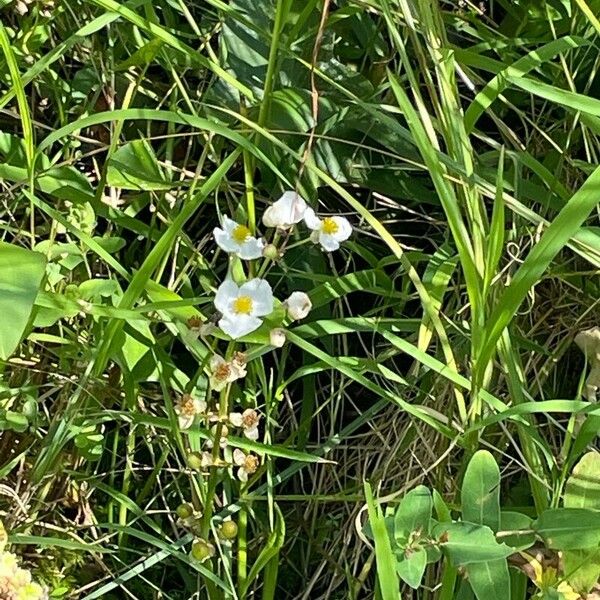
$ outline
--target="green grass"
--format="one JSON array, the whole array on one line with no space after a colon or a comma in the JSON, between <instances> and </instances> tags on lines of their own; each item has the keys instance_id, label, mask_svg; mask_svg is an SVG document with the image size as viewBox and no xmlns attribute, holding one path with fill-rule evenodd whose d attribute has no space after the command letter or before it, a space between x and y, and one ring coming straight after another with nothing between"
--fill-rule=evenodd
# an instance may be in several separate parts
<instances>
[{"instance_id":1,"label":"green grass","mask_svg":"<svg viewBox=\"0 0 600 600\"><path fill-rule=\"evenodd\" d=\"M56 598L262 600L464 599L473 597L462 565L428 558L420 588L412 589L397 576L388 520L409 491L425 484L432 492L435 526L452 528L473 488L473 456L487 460L495 505L535 520L568 505L574 465L597 444L598 410L584 392L590 365L573 341L578 332L600 324L600 105L598 0L503 0L486 3L385 0L146 1L0 1L0 354L0 513L12 550ZM227 275L241 281L257 275L268 280L279 301L300 290L309 294L313 309L303 321L289 323L279 303L265 324L242 341L232 341L218 329L200 334L193 321L215 323L214 294ZM305 225L281 232L263 227L262 214L285 190L297 190L320 215L344 215L353 225L353 235L331 254L309 241ZM513 600L558 597L529 578L515 551L508 561L467 569L477 595L511 583ZM226 214L282 250L281 260L232 261L216 245L212 233ZM205 451L231 462L234 449L257 455L260 465L244 484L236 477L237 467L192 469L189 454ZM211 355L232 357L237 350L247 354L247 375L216 392L209 385ZM230 427L224 452L206 444L222 435L228 412L254 407L262 415L256 442ZM181 430L176 409L184 393L205 401L221 418ZM191 552L197 538L214 546L214 556L200 563ZM270 346L270 329L283 326L288 332L283 348ZM198 520L182 525L175 510L190 502ZM237 524L237 537L228 542L218 532L229 518ZM548 562L565 578L556 550L548 549ZM422 565L415 560L402 571L415 579ZM482 515L474 534L485 540L487 523Z\"/></svg>"}]
</instances>

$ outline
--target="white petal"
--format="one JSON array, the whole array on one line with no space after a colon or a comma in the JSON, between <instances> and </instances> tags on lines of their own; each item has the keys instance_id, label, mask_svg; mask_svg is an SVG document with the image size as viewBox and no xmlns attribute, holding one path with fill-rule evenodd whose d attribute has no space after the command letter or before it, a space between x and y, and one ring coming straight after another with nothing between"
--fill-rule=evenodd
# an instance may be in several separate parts
<instances>
[{"instance_id":1,"label":"white petal","mask_svg":"<svg viewBox=\"0 0 600 600\"><path fill-rule=\"evenodd\" d=\"M336 250L341 246L334 236L328 234L320 233L319 238L319 242L323 248L325 250L329 252Z\"/></svg>"},{"instance_id":2,"label":"white petal","mask_svg":"<svg viewBox=\"0 0 600 600\"><path fill-rule=\"evenodd\" d=\"M232 235L234 230L238 227L239 224L235 221L227 216L224 216L222 226L225 232L230 236Z\"/></svg>"},{"instance_id":3,"label":"white petal","mask_svg":"<svg viewBox=\"0 0 600 600\"><path fill-rule=\"evenodd\" d=\"M239 289L237 284L233 281L227 278L219 287L216 294L214 302L215 306L221 313L228 313L231 301L237 298Z\"/></svg>"},{"instance_id":4,"label":"white petal","mask_svg":"<svg viewBox=\"0 0 600 600\"><path fill-rule=\"evenodd\" d=\"M180 429L183 430L189 429L193 424L195 419L195 415L186 415L182 414L178 416L178 421Z\"/></svg>"},{"instance_id":5,"label":"white petal","mask_svg":"<svg viewBox=\"0 0 600 600\"><path fill-rule=\"evenodd\" d=\"M306 201L294 191L286 191L272 206L268 207L263 215L263 223L268 227L281 227L286 228L301 221L307 208Z\"/></svg>"},{"instance_id":6,"label":"white petal","mask_svg":"<svg viewBox=\"0 0 600 600\"><path fill-rule=\"evenodd\" d=\"M225 333L234 339L240 338L254 331L260 327L262 323L261 319L250 315L240 314L242 315L225 315L219 322L219 326L222 330Z\"/></svg>"},{"instance_id":7,"label":"white petal","mask_svg":"<svg viewBox=\"0 0 600 600\"><path fill-rule=\"evenodd\" d=\"M253 441L254 441L258 440L259 434L258 426L256 424L255 426L248 428L244 430L244 436L249 439Z\"/></svg>"},{"instance_id":8,"label":"white petal","mask_svg":"<svg viewBox=\"0 0 600 600\"><path fill-rule=\"evenodd\" d=\"M265 245L263 239L258 239L254 237L251 237L238 247L237 253L240 258L246 260L251 260L259 258L262 256L263 249Z\"/></svg>"},{"instance_id":9,"label":"white petal","mask_svg":"<svg viewBox=\"0 0 600 600\"><path fill-rule=\"evenodd\" d=\"M229 414L229 420L232 425L236 427L242 427L243 423L243 417L241 413L235 413L235 412Z\"/></svg>"},{"instance_id":10,"label":"white petal","mask_svg":"<svg viewBox=\"0 0 600 600\"><path fill-rule=\"evenodd\" d=\"M239 448L235 448L233 452L233 459L234 463L238 466L244 465L246 457L245 453L241 450Z\"/></svg>"},{"instance_id":11,"label":"white petal","mask_svg":"<svg viewBox=\"0 0 600 600\"><path fill-rule=\"evenodd\" d=\"M248 478L248 474L247 473L244 469L243 467L240 467L237 472L237 475L238 479L242 482L247 482Z\"/></svg>"},{"instance_id":12,"label":"white petal","mask_svg":"<svg viewBox=\"0 0 600 600\"><path fill-rule=\"evenodd\" d=\"M252 316L265 316L272 312L273 308L273 297L272 290L268 282L263 279L255 278L243 284L239 290L240 295L247 295L251 297L253 301Z\"/></svg>"},{"instance_id":13,"label":"white petal","mask_svg":"<svg viewBox=\"0 0 600 600\"><path fill-rule=\"evenodd\" d=\"M278 217L277 211L273 206L269 206L263 214L262 221L265 227L278 227L277 219L277 215Z\"/></svg>"},{"instance_id":14,"label":"white petal","mask_svg":"<svg viewBox=\"0 0 600 600\"><path fill-rule=\"evenodd\" d=\"M218 227L213 230L213 235L218 246L222 249L229 253L238 252L239 246L231 237L228 233Z\"/></svg>"},{"instance_id":15,"label":"white petal","mask_svg":"<svg viewBox=\"0 0 600 600\"><path fill-rule=\"evenodd\" d=\"M306 226L310 229L314 230L318 230L322 227L322 222L316 215L314 210L310 207L306 209L304 215L304 219Z\"/></svg>"},{"instance_id":16,"label":"white petal","mask_svg":"<svg viewBox=\"0 0 600 600\"><path fill-rule=\"evenodd\" d=\"M348 220L344 217L338 216L331 217L338 226L338 230L332 236L339 242L345 241L349 238L352 233L352 228Z\"/></svg>"},{"instance_id":17,"label":"white petal","mask_svg":"<svg viewBox=\"0 0 600 600\"><path fill-rule=\"evenodd\" d=\"M304 319L309 313L312 307L312 304L309 297L306 293L298 291L294 291L285 302L289 317L295 320Z\"/></svg>"}]
</instances>

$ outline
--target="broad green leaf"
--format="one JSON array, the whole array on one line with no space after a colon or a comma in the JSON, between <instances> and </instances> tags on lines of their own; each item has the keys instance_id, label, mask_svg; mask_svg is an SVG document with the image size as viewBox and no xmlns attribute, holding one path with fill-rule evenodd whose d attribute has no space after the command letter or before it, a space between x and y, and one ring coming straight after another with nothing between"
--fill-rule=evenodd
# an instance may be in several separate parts
<instances>
[{"instance_id":1,"label":"broad green leaf","mask_svg":"<svg viewBox=\"0 0 600 600\"><path fill-rule=\"evenodd\" d=\"M407 551L407 555L399 560L396 566L397 573L401 579L413 589L419 588L427 565L427 551L421 547L412 551Z\"/></svg>"},{"instance_id":2,"label":"broad green leaf","mask_svg":"<svg viewBox=\"0 0 600 600\"><path fill-rule=\"evenodd\" d=\"M500 470L492 454L484 449L475 453L468 464L463 481L461 493L461 499L463 520L473 523L490 527L493 531L497 531L500 523L500 502L499 498L500 476Z\"/></svg>"},{"instance_id":3,"label":"broad green leaf","mask_svg":"<svg viewBox=\"0 0 600 600\"><path fill-rule=\"evenodd\" d=\"M0 313L2 317L0 321L0 360L7 360L15 351L25 332L31 317L35 299L41 286L45 273L46 259L42 254L0 241Z\"/></svg>"},{"instance_id":4,"label":"broad green leaf","mask_svg":"<svg viewBox=\"0 0 600 600\"><path fill-rule=\"evenodd\" d=\"M107 177L107 185L132 190L169 190L175 185L165 179L159 167L158 162L150 145L146 140L134 140L124 145L111 155L108 162Z\"/></svg>"},{"instance_id":5,"label":"broad green leaf","mask_svg":"<svg viewBox=\"0 0 600 600\"><path fill-rule=\"evenodd\" d=\"M394 533L396 541L400 544L405 544L411 534L418 533L426 534L429 533L432 510L432 501L431 494L428 488L421 485L407 493L402 499L395 512L394 525Z\"/></svg>"},{"instance_id":6,"label":"broad green leaf","mask_svg":"<svg viewBox=\"0 0 600 600\"><path fill-rule=\"evenodd\" d=\"M600 544L600 512L581 508L559 508L544 511L532 525L535 532L543 538L549 549L563 550L597 548Z\"/></svg>"},{"instance_id":7,"label":"broad green leaf","mask_svg":"<svg viewBox=\"0 0 600 600\"><path fill-rule=\"evenodd\" d=\"M480 563L473 563L465 566L468 579L474 593L478 600L489 600L493 599L502 600L511 600L511 584L508 566L506 559L497 560Z\"/></svg>"},{"instance_id":8,"label":"broad green leaf","mask_svg":"<svg viewBox=\"0 0 600 600\"><path fill-rule=\"evenodd\" d=\"M532 529L532 519L526 515L518 512L510 511L502 511L500 515L500 532L498 536L498 540L503 542L516 550L523 550L532 546L535 542L535 534Z\"/></svg>"},{"instance_id":9,"label":"broad green leaf","mask_svg":"<svg viewBox=\"0 0 600 600\"><path fill-rule=\"evenodd\" d=\"M579 462L574 468L571 475L567 481L564 498L564 506L570 508L583 508L600 510L600 453L592 451L583 456ZM582 550L564 550L563 555L563 569L569 583L577 591L586 595L600 578L600 549L595 548Z\"/></svg>"},{"instance_id":10,"label":"broad green leaf","mask_svg":"<svg viewBox=\"0 0 600 600\"><path fill-rule=\"evenodd\" d=\"M600 510L600 454L596 451L591 451L584 455L579 462L573 469L571 476L567 480L564 497L564 506L570 508L584 508Z\"/></svg>"},{"instance_id":11,"label":"broad green leaf","mask_svg":"<svg viewBox=\"0 0 600 600\"><path fill-rule=\"evenodd\" d=\"M452 523L440 523L434 529L433 534L440 542L441 549L456 566L466 565L472 563L482 563L505 558L513 553L513 549L502 543L497 542L492 530L488 527L466 522L456 522Z\"/></svg>"}]
</instances>

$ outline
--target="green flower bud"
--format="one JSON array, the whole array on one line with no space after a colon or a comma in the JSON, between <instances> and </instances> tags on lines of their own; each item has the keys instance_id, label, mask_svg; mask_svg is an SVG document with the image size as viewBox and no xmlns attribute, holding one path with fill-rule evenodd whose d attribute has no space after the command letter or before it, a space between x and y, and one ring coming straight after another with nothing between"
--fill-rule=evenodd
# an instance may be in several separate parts
<instances>
[{"instance_id":1,"label":"green flower bud","mask_svg":"<svg viewBox=\"0 0 600 600\"><path fill-rule=\"evenodd\" d=\"M279 259L281 255L277 247L273 244L267 244L263 250L263 256L272 260L275 261Z\"/></svg>"}]
</instances>

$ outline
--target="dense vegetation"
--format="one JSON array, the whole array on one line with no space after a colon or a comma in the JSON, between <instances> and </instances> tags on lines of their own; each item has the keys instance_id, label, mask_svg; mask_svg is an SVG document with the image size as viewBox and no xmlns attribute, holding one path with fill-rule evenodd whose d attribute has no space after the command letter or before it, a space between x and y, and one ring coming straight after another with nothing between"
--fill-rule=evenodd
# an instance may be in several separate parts
<instances>
[{"instance_id":1,"label":"dense vegetation","mask_svg":"<svg viewBox=\"0 0 600 600\"><path fill-rule=\"evenodd\" d=\"M600 414L595 404L600 378L600 130L600 0L492 0L480 3L427 0L0 0L0 429L0 516L7 533L0 536L0 597L5 600L42 598L289 599L587 599L600 597L600 458L595 450Z\"/></svg>"}]
</instances>

